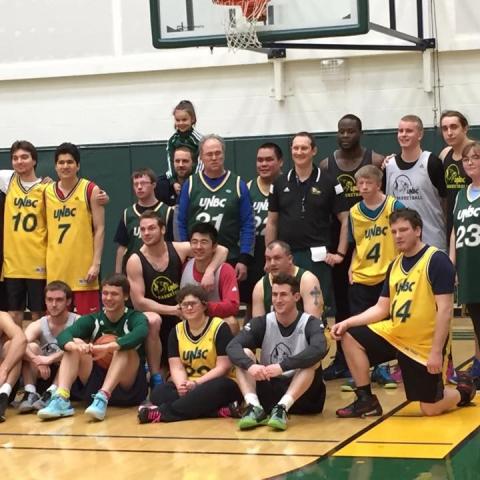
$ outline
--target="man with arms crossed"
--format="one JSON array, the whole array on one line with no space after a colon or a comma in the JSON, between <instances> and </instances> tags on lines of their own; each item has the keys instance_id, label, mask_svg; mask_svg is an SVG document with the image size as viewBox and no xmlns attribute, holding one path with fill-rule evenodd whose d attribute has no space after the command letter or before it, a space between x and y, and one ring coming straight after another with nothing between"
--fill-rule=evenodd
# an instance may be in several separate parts
<instances>
[{"instance_id":1,"label":"man with arms crossed","mask_svg":"<svg viewBox=\"0 0 480 480\"><path fill-rule=\"evenodd\" d=\"M325 387L322 377L321 360L328 350L323 326L318 318L297 310L297 303L300 298L298 280L288 275L280 274L273 279L272 296L274 311L260 317L254 317L236 337L227 345L227 354L235 366L238 383L247 405L246 411L239 421L239 429L244 430L267 424L277 430L285 430L287 426L287 412L302 414L321 413L325 399ZM260 361L258 364L255 355L256 349L261 349ZM269 418L266 412L270 412Z\"/></svg>"},{"instance_id":2,"label":"man with arms crossed","mask_svg":"<svg viewBox=\"0 0 480 480\"><path fill-rule=\"evenodd\" d=\"M95 420L104 420L108 404L120 406L130 406L139 405L147 396L147 385L144 367L144 355L143 344L148 331L147 320L143 313L126 308L130 287L127 278L122 274L114 274L102 282L102 303L104 307L102 311L80 317L73 325L62 331L58 337L58 344L64 351L58 375L58 388L47 406L37 412L41 419L51 419L74 415L74 410L70 403L70 391L77 377L82 386L81 396L86 400L93 396L93 401L84 413ZM94 360L102 358L108 354L114 354L107 370L99 366ZM108 343L96 345L93 343L104 334L113 334L118 338Z\"/></svg>"},{"instance_id":3,"label":"man with arms crossed","mask_svg":"<svg viewBox=\"0 0 480 480\"><path fill-rule=\"evenodd\" d=\"M64 352L59 348L56 338L64 329L72 325L79 316L69 311L72 301L73 293L68 285L60 281L55 281L48 284L45 289L45 300L47 315L29 324L25 330L25 334L28 343L22 366L22 375L25 393L19 407L19 413L26 413L43 408L50 398L52 393L56 390L56 380L58 368ZM40 393L42 397L37 392L37 388Z\"/></svg>"},{"instance_id":4,"label":"man with arms crossed","mask_svg":"<svg viewBox=\"0 0 480 480\"><path fill-rule=\"evenodd\" d=\"M469 404L475 394L472 378L461 376L456 390L444 388L442 372L446 366L446 348L449 344L450 326L453 309L453 295L455 279L455 270L447 255L435 247L428 246L422 242L422 219L415 210L402 209L391 213L390 224L397 249L402 253L389 266L381 295L377 303L366 311L333 326L332 337L341 340L349 368L355 382L357 399L351 404L336 411L337 416L342 418L381 415L382 409L378 399L371 391L369 367L398 358L404 382L406 395L409 401L419 401L422 414L429 416L438 415L452 408Z\"/></svg>"}]
</instances>

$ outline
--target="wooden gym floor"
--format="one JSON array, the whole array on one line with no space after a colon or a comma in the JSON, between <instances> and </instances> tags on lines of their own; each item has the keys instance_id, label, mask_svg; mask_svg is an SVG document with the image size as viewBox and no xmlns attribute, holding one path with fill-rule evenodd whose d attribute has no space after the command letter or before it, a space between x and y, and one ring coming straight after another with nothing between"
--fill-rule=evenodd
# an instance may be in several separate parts
<instances>
[{"instance_id":1,"label":"wooden gym floor","mask_svg":"<svg viewBox=\"0 0 480 480\"><path fill-rule=\"evenodd\" d=\"M166 424L138 425L135 410L110 407L105 421L97 423L87 421L81 405L76 405L76 416L43 423L34 415L20 415L10 407L7 412L7 421L0 426L0 462L2 479L71 479L109 478L214 480L219 479L303 478L366 479L387 478L385 474L375 474L379 467L390 479L457 478L465 480L467 476L409 476L409 471L421 461L420 471L445 468L439 462L462 449L467 439L479 440L480 414L480 396L476 396L478 405L458 410L436 418L419 418L418 403L406 404L402 387L392 391L375 387L385 412L381 418L365 419L336 419L334 411L353 400L353 394L340 391L341 380L327 382L327 398L325 412L316 416L291 416L287 432L273 432L267 426L248 432L239 432L234 419L209 419ZM457 364L464 362L473 355L473 342L466 323L466 329L460 324L454 345L454 357ZM474 471L479 479L480 463L470 467ZM469 461L478 462L478 455L474 458L469 454Z\"/></svg>"}]
</instances>

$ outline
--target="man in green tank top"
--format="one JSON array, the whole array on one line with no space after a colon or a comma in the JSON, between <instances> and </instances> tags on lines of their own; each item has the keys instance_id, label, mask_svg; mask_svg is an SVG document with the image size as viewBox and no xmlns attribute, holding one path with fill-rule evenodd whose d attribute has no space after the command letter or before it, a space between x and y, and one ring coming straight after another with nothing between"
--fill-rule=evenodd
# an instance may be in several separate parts
<instances>
[{"instance_id":1,"label":"man in green tank top","mask_svg":"<svg viewBox=\"0 0 480 480\"><path fill-rule=\"evenodd\" d=\"M173 225L174 208L167 205L157 199L155 195L156 179L155 173L150 168L143 168L132 173L132 182L133 188L137 202L124 210L116 231L114 239L118 246L116 255L115 268L116 273L124 273L127 260L133 252L138 251L143 244L141 240L139 222L140 216L144 211L149 210L156 212L166 225L166 239L170 241L173 240Z\"/></svg>"},{"instance_id":2,"label":"man in green tank top","mask_svg":"<svg viewBox=\"0 0 480 480\"><path fill-rule=\"evenodd\" d=\"M323 299L319 283L317 277L310 272L296 266L293 262L293 257L289 245L283 241L277 240L270 243L265 250L265 259L266 257L265 269L267 272L256 284L253 292L252 311L252 317L263 316L272 310L272 279L281 273L293 276L300 282L300 299L297 306L300 310L305 312L317 318L322 318L323 310Z\"/></svg>"},{"instance_id":3,"label":"man in green tank top","mask_svg":"<svg viewBox=\"0 0 480 480\"><path fill-rule=\"evenodd\" d=\"M200 156L204 166L204 170L193 175L184 184L180 193L178 209L178 227L180 240L187 241L194 225L199 222L212 223L218 231L218 243L229 249L228 261L235 269L238 281L244 281L247 275L247 266L251 261L254 247L255 235L255 225L252 205L248 189L244 181L231 171L225 169L224 163L225 155L225 144L223 139L217 135L205 135L200 143Z\"/></svg>"}]
</instances>

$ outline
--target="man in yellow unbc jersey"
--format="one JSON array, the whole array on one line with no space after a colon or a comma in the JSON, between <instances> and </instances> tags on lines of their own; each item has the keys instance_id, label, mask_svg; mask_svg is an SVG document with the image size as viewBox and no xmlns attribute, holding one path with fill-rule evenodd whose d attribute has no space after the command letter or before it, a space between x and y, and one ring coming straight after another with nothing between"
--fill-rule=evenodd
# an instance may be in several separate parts
<instances>
[{"instance_id":1,"label":"man in yellow unbc jersey","mask_svg":"<svg viewBox=\"0 0 480 480\"><path fill-rule=\"evenodd\" d=\"M104 240L104 209L101 203L104 203L104 193L92 182L77 176L80 166L80 154L78 148L70 143L63 143L55 150L55 167L59 180L49 185L45 190L48 234L47 263L47 281L62 280L71 287L74 295L73 302L77 313L83 315L100 310L98 277Z\"/></svg>"},{"instance_id":2,"label":"man in yellow unbc jersey","mask_svg":"<svg viewBox=\"0 0 480 480\"><path fill-rule=\"evenodd\" d=\"M17 325L21 325L24 310L27 305L30 310L34 320L40 318L44 309L43 292L45 285L47 232L45 216L45 207L44 192L46 185L35 173L38 157L36 148L29 141L21 140L13 143L10 150L13 170L0 170L0 189L6 194L4 224L4 253L3 272L8 299L9 310Z\"/></svg>"},{"instance_id":3,"label":"man in yellow unbc jersey","mask_svg":"<svg viewBox=\"0 0 480 480\"><path fill-rule=\"evenodd\" d=\"M357 399L351 404L336 411L337 416L343 418L382 415L382 408L377 398L371 391L369 372L370 364L375 365L398 358L404 380L406 396L409 401L419 401L422 413L429 416L441 414L452 408L469 404L475 394L475 388L471 378L461 374L456 390L444 388L442 372L446 369L446 350L449 345L450 324L453 310L453 295L455 279L455 270L449 258L443 251L425 244L421 241L422 229L422 219L416 211L408 208L392 212L389 220L396 247L400 253L388 268L381 296L374 306L363 312L333 326L332 337L341 340L349 368L355 382Z\"/></svg>"}]
</instances>

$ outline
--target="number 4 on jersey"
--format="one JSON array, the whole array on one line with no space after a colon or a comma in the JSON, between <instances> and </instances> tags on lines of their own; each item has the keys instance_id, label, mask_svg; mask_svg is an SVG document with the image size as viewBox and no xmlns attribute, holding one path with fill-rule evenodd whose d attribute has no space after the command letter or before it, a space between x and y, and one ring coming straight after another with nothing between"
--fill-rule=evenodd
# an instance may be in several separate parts
<instances>
[{"instance_id":1,"label":"number 4 on jersey","mask_svg":"<svg viewBox=\"0 0 480 480\"><path fill-rule=\"evenodd\" d=\"M412 300L406 300L397 310L396 307L397 301L393 302L392 308L392 312L391 315L393 321L396 317L401 319L401 323L405 323L407 320L411 315L410 311L412 302Z\"/></svg>"},{"instance_id":2,"label":"number 4 on jersey","mask_svg":"<svg viewBox=\"0 0 480 480\"><path fill-rule=\"evenodd\" d=\"M380 247L381 247L380 243L376 243L367 254L366 257L366 259L373 260L374 263L377 263L379 261L380 257Z\"/></svg>"}]
</instances>

